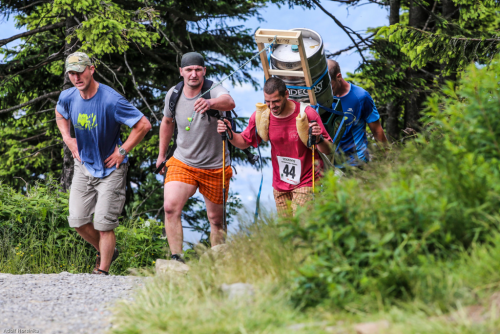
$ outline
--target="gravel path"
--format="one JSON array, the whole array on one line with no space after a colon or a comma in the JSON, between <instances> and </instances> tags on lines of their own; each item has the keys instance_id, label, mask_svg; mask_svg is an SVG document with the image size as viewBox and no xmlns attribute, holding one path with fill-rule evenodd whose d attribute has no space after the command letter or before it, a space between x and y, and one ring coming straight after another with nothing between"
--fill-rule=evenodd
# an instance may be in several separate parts
<instances>
[{"instance_id":1,"label":"gravel path","mask_svg":"<svg viewBox=\"0 0 500 334\"><path fill-rule=\"evenodd\" d=\"M109 318L111 314L108 309L118 299L133 299L130 295L133 288L143 285L143 278L128 276L110 276L83 274L72 274L63 272L59 274L13 275L0 273L0 334L11 333L103 333L111 327Z\"/></svg>"}]
</instances>

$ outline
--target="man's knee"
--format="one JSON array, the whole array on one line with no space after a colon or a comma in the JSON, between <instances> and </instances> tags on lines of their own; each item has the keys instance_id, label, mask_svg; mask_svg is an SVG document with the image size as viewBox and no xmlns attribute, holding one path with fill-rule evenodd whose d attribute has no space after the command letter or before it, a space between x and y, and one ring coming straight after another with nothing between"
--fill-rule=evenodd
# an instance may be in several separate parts
<instances>
[{"instance_id":1,"label":"man's knee","mask_svg":"<svg viewBox=\"0 0 500 334\"><path fill-rule=\"evenodd\" d=\"M101 238L111 235L112 235L114 234L114 230L112 229L113 230L99 231L99 233Z\"/></svg>"},{"instance_id":2,"label":"man's knee","mask_svg":"<svg viewBox=\"0 0 500 334\"><path fill-rule=\"evenodd\" d=\"M222 216L222 212L207 212L207 214L209 221L212 226L222 226L223 222Z\"/></svg>"},{"instance_id":3,"label":"man's knee","mask_svg":"<svg viewBox=\"0 0 500 334\"><path fill-rule=\"evenodd\" d=\"M174 203L169 202L165 201L164 205L164 209L167 219L172 218L180 217L182 212L182 207L184 206L177 205Z\"/></svg>"}]
</instances>

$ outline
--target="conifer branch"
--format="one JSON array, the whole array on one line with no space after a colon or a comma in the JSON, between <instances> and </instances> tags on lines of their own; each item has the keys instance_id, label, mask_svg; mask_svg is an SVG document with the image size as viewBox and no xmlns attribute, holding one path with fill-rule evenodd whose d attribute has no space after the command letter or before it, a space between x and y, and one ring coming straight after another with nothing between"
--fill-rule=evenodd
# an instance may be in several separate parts
<instances>
[{"instance_id":1,"label":"conifer branch","mask_svg":"<svg viewBox=\"0 0 500 334\"><path fill-rule=\"evenodd\" d=\"M50 3L54 1L39 0L41 1L35 1L35 2L20 8L17 10L23 10L31 7L41 3Z\"/></svg>"},{"instance_id":2,"label":"conifer branch","mask_svg":"<svg viewBox=\"0 0 500 334\"><path fill-rule=\"evenodd\" d=\"M353 43L357 49L361 57L366 64L366 59L365 59L360 46L359 45L351 35L351 34L347 29L347 27L342 24L336 17L329 12L323 7L320 4L317 0L312 0L323 12L333 19L336 24L346 33ZM365 40L361 38L363 41Z\"/></svg>"},{"instance_id":3,"label":"conifer branch","mask_svg":"<svg viewBox=\"0 0 500 334\"><path fill-rule=\"evenodd\" d=\"M182 57L183 53L182 52L177 46L174 42L171 41L163 31L161 28L156 28L156 30L162 34L167 41L174 49L177 54Z\"/></svg>"},{"instance_id":4,"label":"conifer branch","mask_svg":"<svg viewBox=\"0 0 500 334\"><path fill-rule=\"evenodd\" d=\"M0 40L0 47L5 45L12 41L13 41L20 38L33 35L38 33L55 29L60 28L65 26L65 21L49 25L35 29L4 39Z\"/></svg>"},{"instance_id":5,"label":"conifer branch","mask_svg":"<svg viewBox=\"0 0 500 334\"><path fill-rule=\"evenodd\" d=\"M135 77L132 70L127 61L126 54L126 52L124 52L124 60L126 65L129 70L130 74L131 74L134 87L146 105L157 122L159 122L159 121L154 112L149 105L147 101L142 94L139 89L138 85L137 85Z\"/></svg>"},{"instance_id":6,"label":"conifer branch","mask_svg":"<svg viewBox=\"0 0 500 334\"><path fill-rule=\"evenodd\" d=\"M33 153L29 155L22 158L15 159L14 162L28 158L35 155L40 152L51 147L57 146L63 144L62 140L61 142L51 145L49 145L40 149Z\"/></svg>"},{"instance_id":7,"label":"conifer branch","mask_svg":"<svg viewBox=\"0 0 500 334\"><path fill-rule=\"evenodd\" d=\"M435 1L432 9L430 14L429 15L429 16L423 28L424 31L427 30L428 24L429 24L432 17L434 13L437 3L437 1Z\"/></svg>"},{"instance_id":8,"label":"conifer branch","mask_svg":"<svg viewBox=\"0 0 500 334\"><path fill-rule=\"evenodd\" d=\"M435 38L444 37L451 40L450 41L468 41L487 42L500 42L500 38L477 38L459 37L455 37L447 36L429 32L424 30L409 26L405 26L405 27L400 26L397 28L402 29L407 29L417 31L421 33L425 34L431 37L437 37Z\"/></svg>"},{"instance_id":9,"label":"conifer branch","mask_svg":"<svg viewBox=\"0 0 500 334\"><path fill-rule=\"evenodd\" d=\"M328 54L325 56L328 58L334 57L338 56L343 53L351 50L357 47L355 46L357 45L352 45L344 49L336 51L336 52ZM366 38L369 38L373 37L373 36L377 33L373 33ZM362 47L362 51L364 51L368 49L368 47L364 47L363 49Z\"/></svg>"},{"instance_id":10,"label":"conifer branch","mask_svg":"<svg viewBox=\"0 0 500 334\"><path fill-rule=\"evenodd\" d=\"M61 59L64 58L64 46L62 47L60 51L56 53L51 55L42 61L35 65L19 71L11 75L0 83L0 86L2 86L6 83L13 79L15 77L21 74L33 71L48 64Z\"/></svg>"},{"instance_id":11,"label":"conifer branch","mask_svg":"<svg viewBox=\"0 0 500 334\"><path fill-rule=\"evenodd\" d=\"M122 89L124 96L125 94L125 90L123 85L122 84L119 80L115 72L103 62L101 61L100 63L104 65L106 68L107 69L112 73L115 79L120 85Z\"/></svg>"},{"instance_id":12,"label":"conifer branch","mask_svg":"<svg viewBox=\"0 0 500 334\"><path fill-rule=\"evenodd\" d=\"M62 92L60 91L55 91L50 93L49 93L36 98L32 100L16 106L1 110L0 109L0 114L6 113L12 111L20 109L27 106L38 102L44 99L57 96Z\"/></svg>"}]
</instances>

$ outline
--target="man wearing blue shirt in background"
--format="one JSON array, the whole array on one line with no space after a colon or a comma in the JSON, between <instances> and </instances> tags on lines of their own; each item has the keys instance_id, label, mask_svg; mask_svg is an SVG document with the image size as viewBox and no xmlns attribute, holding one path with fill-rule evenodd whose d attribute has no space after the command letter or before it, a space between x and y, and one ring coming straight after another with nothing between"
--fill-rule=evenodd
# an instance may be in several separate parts
<instances>
[{"instance_id":1,"label":"man wearing blue shirt in background","mask_svg":"<svg viewBox=\"0 0 500 334\"><path fill-rule=\"evenodd\" d=\"M333 95L341 100L343 111L347 118L346 123L346 129L343 136L340 141L339 146L340 150L344 153L347 159L347 163L352 166L359 166L369 161L368 142L366 134L366 125L367 123L376 141L383 145L387 145L387 139L380 122L380 117L373 100L369 93L362 88L349 83L344 80L341 73L339 64L333 60L328 60L328 70L330 75Z\"/></svg>"},{"instance_id":2,"label":"man wearing blue shirt in background","mask_svg":"<svg viewBox=\"0 0 500 334\"><path fill-rule=\"evenodd\" d=\"M111 88L94 80L93 75L95 69L86 53L76 52L66 58L66 71L74 87L61 92L55 111L57 124L65 143L72 153L75 160L74 174L70 192L68 222L84 239L95 247L98 253L95 267L92 274L108 275L110 265L118 256L118 252L115 248L116 242L114 230L119 224L118 219L125 202L126 177L128 166L127 154L140 142L151 128L151 125L141 112ZM120 137L120 128L123 123L132 129L128 139L122 144ZM70 123L74 125L76 139L70 136Z\"/></svg>"}]
</instances>

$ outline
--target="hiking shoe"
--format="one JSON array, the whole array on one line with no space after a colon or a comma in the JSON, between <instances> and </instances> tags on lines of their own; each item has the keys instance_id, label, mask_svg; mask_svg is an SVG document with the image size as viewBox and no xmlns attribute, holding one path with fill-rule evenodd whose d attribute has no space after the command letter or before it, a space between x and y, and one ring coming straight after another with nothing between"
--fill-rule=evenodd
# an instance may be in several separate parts
<instances>
[{"instance_id":1,"label":"hiking shoe","mask_svg":"<svg viewBox=\"0 0 500 334\"><path fill-rule=\"evenodd\" d=\"M97 270L93 270L91 274L102 275L109 275L109 272L98 269Z\"/></svg>"},{"instance_id":2,"label":"hiking shoe","mask_svg":"<svg viewBox=\"0 0 500 334\"><path fill-rule=\"evenodd\" d=\"M186 263L185 262L181 257L180 255L176 254L172 254L171 256L171 260L174 260L182 263Z\"/></svg>"},{"instance_id":3,"label":"hiking shoe","mask_svg":"<svg viewBox=\"0 0 500 334\"><path fill-rule=\"evenodd\" d=\"M99 270L100 266L101 259L100 254L100 252L97 252L96 259L95 268L94 266L94 271L95 271ZM114 251L110 265L117 259L119 255L119 252L116 247L114 250Z\"/></svg>"}]
</instances>

